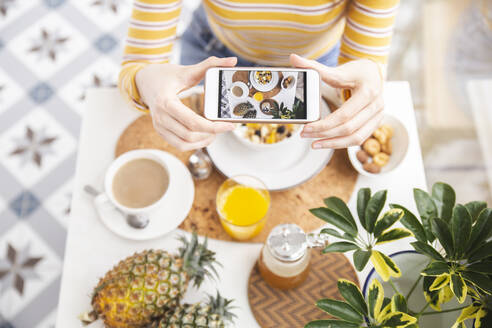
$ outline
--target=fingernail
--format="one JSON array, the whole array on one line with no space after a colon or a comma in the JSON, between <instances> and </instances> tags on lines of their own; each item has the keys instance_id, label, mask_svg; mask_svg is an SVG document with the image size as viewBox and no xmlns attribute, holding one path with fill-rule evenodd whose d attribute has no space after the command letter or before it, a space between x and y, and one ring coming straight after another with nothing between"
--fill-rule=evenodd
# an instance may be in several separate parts
<instances>
[{"instance_id":1,"label":"fingernail","mask_svg":"<svg viewBox=\"0 0 492 328\"><path fill-rule=\"evenodd\" d=\"M303 130L305 132L313 132L313 128L310 126L305 126Z\"/></svg>"},{"instance_id":2,"label":"fingernail","mask_svg":"<svg viewBox=\"0 0 492 328\"><path fill-rule=\"evenodd\" d=\"M318 149L322 148L322 145L320 143L316 143L314 144L313 145L313 149Z\"/></svg>"}]
</instances>

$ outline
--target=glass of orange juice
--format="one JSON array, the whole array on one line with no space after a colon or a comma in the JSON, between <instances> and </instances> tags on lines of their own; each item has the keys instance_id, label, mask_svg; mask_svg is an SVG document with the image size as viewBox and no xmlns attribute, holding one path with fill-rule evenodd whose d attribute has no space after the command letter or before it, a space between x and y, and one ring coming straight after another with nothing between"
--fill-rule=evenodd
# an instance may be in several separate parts
<instances>
[{"instance_id":1,"label":"glass of orange juice","mask_svg":"<svg viewBox=\"0 0 492 328\"><path fill-rule=\"evenodd\" d=\"M239 175L227 179L219 188L216 198L216 204L221 223L226 232L232 237L238 240L245 240L250 239L260 233L264 226L266 221L266 217L270 204L270 195L264 183L256 178L245 175Z\"/></svg>"}]
</instances>

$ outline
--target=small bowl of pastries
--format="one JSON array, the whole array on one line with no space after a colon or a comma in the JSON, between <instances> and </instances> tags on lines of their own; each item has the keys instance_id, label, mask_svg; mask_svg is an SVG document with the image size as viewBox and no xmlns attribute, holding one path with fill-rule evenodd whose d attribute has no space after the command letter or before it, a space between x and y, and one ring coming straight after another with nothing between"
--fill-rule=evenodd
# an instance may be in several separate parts
<instances>
[{"instance_id":1,"label":"small bowl of pastries","mask_svg":"<svg viewBox=\"0 0 492 328\"><path fill-rule=\"evenodd\" d=\"M386 113L378 128L374 131L372 135L359 146L353 146L348 148L348 156L353 167L362 175L371 177L390 172L396 168L403 160L408 150L409 140L408 132L403 123L395 117Z\"/></svg>"}]
</instances>

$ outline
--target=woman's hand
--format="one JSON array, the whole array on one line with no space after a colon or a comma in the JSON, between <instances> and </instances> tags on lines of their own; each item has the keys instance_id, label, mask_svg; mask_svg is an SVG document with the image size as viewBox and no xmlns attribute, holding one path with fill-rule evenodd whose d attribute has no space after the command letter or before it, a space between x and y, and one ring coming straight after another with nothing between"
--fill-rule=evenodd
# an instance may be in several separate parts
<instances>
[{"instance_id":1,"label":"woman's hand","mask_svg":"<svg viewBox=\"0 0 492 328\"><path fill-rule=\"evenodd\" d=\"M209 58L195 65L185 66L170 64L151 64L138 71L135 80L142 99L149 108L155 130L170 144L181 151L185 151L204 147L211 143L217 134L235 129L232 123L212 122L197 114L181 102L177 95L182 91L198 84L204 77L207 69L213 67L234 67L237 61L236 57L226 58L209 57Z\"/></svg>"},{"instance_id":2,"label":"woman's hand","mask_svg":"<svg viewBox=\"0 0 492 328\"><path fill-rule=\"evenodd\" d=\"M352 61L337 67L328 67L313 60L309 60L292 54L289 62L295 67L317 69L322 80L332 87L351 90L351 96L340 108L323 119L306 125L300 136L307 138L319 138L312 144L312 148L345 148L349 146L362 144L377 128L383 116L384 101L382 95L382 75L376 63L365 59Z\"/></svg>"}]
</instances>

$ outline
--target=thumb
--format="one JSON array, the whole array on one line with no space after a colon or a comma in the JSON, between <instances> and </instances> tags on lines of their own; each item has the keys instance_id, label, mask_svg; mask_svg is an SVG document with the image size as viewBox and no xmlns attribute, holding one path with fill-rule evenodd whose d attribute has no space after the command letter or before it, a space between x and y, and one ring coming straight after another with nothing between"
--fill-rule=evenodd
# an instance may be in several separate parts
<instances>
[{"instance_id":1,"label":"thumb","mask_svg":"<svg viewBox=\"0 0 492 328\"><path fill-rule=\"evenodd\" d=\"M237 62L237 57L232 57L220 58L212 56L197 64L188 66L186 70L185 76L183 76L185 83L185 88L191 87L199 83L204 77L206 72L209 68L216 67L234 67Z\"/></svg>"},{"instance_id":2,"label":"thumb","mask_svg":"<svg viewBox=\"0 0 492 328\"><path fill-rule=\"evenodd\" d=\"M320 74L320 78L329 85L335 88L355 88L355 82L347 80L344 76L343 71L338 67L332 67L326 66L314 60L312 60L299 56L295 54L291 54L289 59L290 63L293 67L314 69Z\"/></svg>"}]
</instances>

